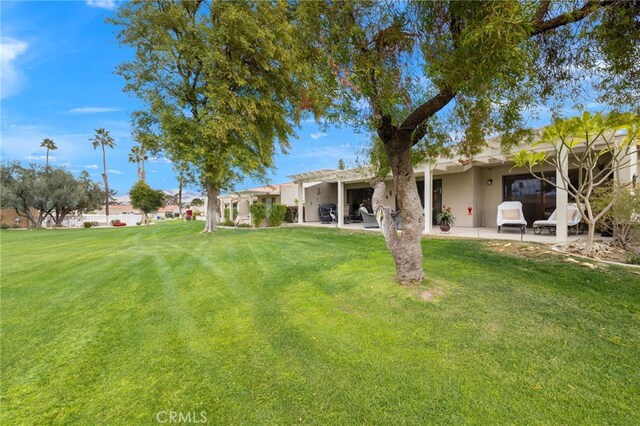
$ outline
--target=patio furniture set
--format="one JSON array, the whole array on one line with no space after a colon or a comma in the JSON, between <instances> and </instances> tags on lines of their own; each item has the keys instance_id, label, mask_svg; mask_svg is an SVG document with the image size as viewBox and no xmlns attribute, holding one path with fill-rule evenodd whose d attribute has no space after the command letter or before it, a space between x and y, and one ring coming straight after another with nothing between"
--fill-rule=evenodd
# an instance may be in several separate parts
<instances>
[{"instance_id":1,"label":"patio furniture set","mask_svg":"<svg viewBox=\"0 0 640 426\"><path fill-rule=\"evenodd\" d=\"M497 218L498 233L505 227L516 227L520 229L521 233L526 233L527 222L524 217L521 202L517 201L508 201L498 205ZM577 234L581 232L580 228L580 224L582 217L575 203L570 203L567 207L567 224L569 231ZM549 234L555 233L557 226L557 208L547 220L536 220L533 224L533 230L535 235L540 235L544 228L548 230Z\"/></svg>"},{"instance_id":2,"label":"patio furniture set","mask_svg":"<svg viewBox=\"0 0 640 426\"><path fill-rule=\"evenodd\" d=\"M518 228L522 234L526 233L526 229L528 225L523 213L522 207L522 203L518 201L507 201L500 204L497 209L497 229L499 233L505 228L510 227ZM344 215L344 224L359 222L363 223L364 228L380 228L375 214L362 205L353 215ZM582 217L575 203L570 203L567 209L567 223L570 232L577 234L581 232L580 228L580 224ZM540 235L545 228L551 234L555 233L557 226L557 210L555 210L547 220L536 220L533 224L533 230L536 235ZM324 223L337 223L337 206L332 203L329 204L323 204L318 206L320 220ZM400 212L392 212L392 217L398 231L403 229Z\"/></svg>"}]
</instances>

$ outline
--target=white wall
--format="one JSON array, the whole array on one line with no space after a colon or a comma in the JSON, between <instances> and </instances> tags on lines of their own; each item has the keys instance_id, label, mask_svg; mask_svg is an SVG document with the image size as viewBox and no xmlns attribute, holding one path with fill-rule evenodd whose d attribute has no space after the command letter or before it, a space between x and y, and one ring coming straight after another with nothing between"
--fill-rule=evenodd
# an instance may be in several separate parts
<instances>
[{"instance_id":1,"label":"white wall","mask_svg":"<svg viewBox=\"0 0 640 426\"><path fill-rule=\"evenodd\" d=\"M307 187L305 190L305 221L310 222L320 221L318 210L318 206L321 204L333 203L337 205L337 183L320 183L315 185Z\"/></svg>"},{"instance_id":2,"label":"white wall","mask_svg":"<svg viewBox=\"0 0 640 426\"><path fill-rule=\"evenodd\" d=\"M106 215L100 214L83 214L76 218L70 218L72 217L65 218L64 225L67 226L83 226L83 222L98 222L102 226L107 225L106 219ZM136 226L136 222L143 222L143 215L137 214L119 214L115 215L109 215L109 223L113 220L119 220L127 224L127 226ZM153 218L153 215L149 215L149 218Z\"/></svg>"},{"instance_id":3,"label":"white wall","mask_svg":"<svg viewBox=\"0 0 640 426\"><path fill-rule=\"evenodd\" d=\"M443 208L450 207L452 213L455 218L455 226L470 227L474 226L474 215L469 216L467 208L469 205L474 206L474 179L477 173L473 168L465 172L439 175L435 175L433 179L442 179L442 200Z\"/></svg>"},{"instance_id":4,"label":"white wall","mask_svg":"<svg viewBox=\"0 0 640 426\"><path fill-rule=\"evenodd\" d=\"M296 205L294 201L298 198L298 189L297 185L281 185L280 203L287 206L294 206ZM300 202L304 202L304 190L303 193L303 200Z\"/></svg>"}]
</instances>

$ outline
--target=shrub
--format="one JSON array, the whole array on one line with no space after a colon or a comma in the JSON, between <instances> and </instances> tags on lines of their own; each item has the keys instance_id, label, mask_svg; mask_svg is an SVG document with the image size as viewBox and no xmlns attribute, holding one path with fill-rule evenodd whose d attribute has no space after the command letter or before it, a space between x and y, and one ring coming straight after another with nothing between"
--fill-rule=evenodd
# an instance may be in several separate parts
<instances>
[{"instance_id":1,"label":"shrub","mask_svg":"<svg viewBox=\"0 0 640 426\"><path fill-rule=\"evenodd\" d=\"M113 225L117 225L121 223L122 222L118 219L114 219L116 220L111 220L111 224Z\"/></svg>"},{"instance_id":2,"label":"shrub","mask_svg":"<svg viewBox=\"0 0 640 426\"><path fill-rule=\"evenodd\" d=\"M192 216L188 215L189 216L185 216L185 220L188 221L190 221L192 218Z\"/></svg>"},{"instance_id":3,"label":"shrub","mask_svg":"<svg viewBox=\"0 0 640 426\"><path fill-rule=\"evenodd\" d=\"M229 208L224 208L224 214L223 212L224 220L225 225L227 223L225 222L230 222L230 213Z\"/></svg>"},{"instance_id":4,"label":"shrub","mask_svg":"<svg viewBox=\"0 0 640 426\"><path fill-rule=\"evenodd\" d=\"M279 204L273 204L268 214L268 218L269 220L270 226L276 227L280 227L285 217L286 211L287 210L286 206Z\"/></svg>"},{"instance_id":5,"label":"shrub","mask_svg":"<svg viewBox=\"0 0 640 426\"><path fill-rule=\"evenodd\" d=\"M294 223L297 221L298 211L298 207L296 206L287 206L286 209L285 218L284 216L284 221L288 223Z\"/></svg>"},{"instance_id":6,"label":"shrub","mask_svg":"<svg viewBox=\"0 0 640 426\"><path fill-rule=\"evenodd\" d=\"M231 220L227 218L222 224L224 225L222 226L234 226L234 224Z\"/></svg>"},{"instance_id":7,"label":"shrub","mask_svg":"<svg viewBox=\"0 0 640 426\"><path fill-rule=\"evenodd\" d=\"M0 224L0 229L9 229L10 227L10 225L5 223L1 223L3 224Z\"/></svg>"},{"instance_id":8,"label":"shrub","mask_svg":"<svg viewBox=\"0 0 640 426\"><path fill-rule=\"evenodd\" d=\"M610 209L606 212L601 220L601 224L607 229L611 231L615 240L616 244L623 248L628 248L636 241L640 238L640 198L636 195L640 189L640 184L633 187L625 187L621 188L609 185L605 185L596 189L594 196L594 208L598 211L602 211L612 200L615 194L617 196Z\"/></svg>"},{"instance_id":9,"label":"shrub","mask_svg":"<svg viewBox=\"0 0 640 426\"><path fill-rule=\"evenodd\" d=\"M168 212L170 213L166 213L165 216L166 219L171 219L175 217L174 214L175 213Z\"/></svg>"},{"instance_id":10,"label":"shrub","mask_svg":"<svg viewBox=\"0 0 640 426\"><path fill-rule=\"evenodd\" d=\"M257 204L252 204L250 207L251 214L252 216L252 220L254 227L259 227L260 225L267 216L267 208L266 204L259 203Z\"/></svg>"},{"instance_id":11,"label":"shrub","mask_svg":"<svg viewBox=\"0 0 640 426\"><path fill-rule=\"evenodd\" d=\"M633 254L627 259L627 263L629 264L636 265L640 265L640 254Z\"/></svg>"},{"instance_id":12,"label":"shrub","mask_svg":"<svg viewBox=\"0 0 640 426\"><path fill-rule=\"evenodd\" d=\"M84 228L91 228L93 226L93 222L84 222L83 225Z\"/></svg>"},{"instance_id":13,"label":"shrub","mask_svg":"<svg viewBox=\"0 0 640 426\"><path fill-rule=\"evenodd\" d=\"M244 223L240 223L236 225L236 227L243 228L250 228L251 226L250 224Z\"/></svg>"}]
</instances>

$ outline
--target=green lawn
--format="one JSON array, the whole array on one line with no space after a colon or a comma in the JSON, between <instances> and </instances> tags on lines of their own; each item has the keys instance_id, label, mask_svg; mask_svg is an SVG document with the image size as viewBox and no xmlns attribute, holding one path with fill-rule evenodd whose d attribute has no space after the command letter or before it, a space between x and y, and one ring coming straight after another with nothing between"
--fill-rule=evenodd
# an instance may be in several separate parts
<instances>
[{"instance_id":1,"label":"green lawn","mask_svg":"<svg viewBox=\"0 0 640 426\"><path fill-rule=\"evenodd\" d=\"M430 278L423 288L442 295L425 302L414 295L422 289L400 287L392 281L395 268L380 236L319 229L220 230L216 235L199 234L201 223L170 223L146 227L1 233L2 424L155 424L158 411L205 412L210 424L291 423L350 424L486 423L640 424L640 276L619 269L593 270L558 261L511 257L490 251L482 241L425 240L425 267Z\"/></svg>"}]
</instances>

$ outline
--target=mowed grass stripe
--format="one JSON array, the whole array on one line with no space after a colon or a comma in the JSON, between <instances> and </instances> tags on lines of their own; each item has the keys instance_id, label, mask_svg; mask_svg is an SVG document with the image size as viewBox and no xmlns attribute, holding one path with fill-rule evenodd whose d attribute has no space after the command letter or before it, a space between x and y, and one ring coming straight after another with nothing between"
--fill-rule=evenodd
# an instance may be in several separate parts
<instances>
[{"instance_id":1,"label":"mowed grass stripe","mask_svg":"<svg viewBox=\"0 0 640 426\"><path fill-rule=\"evenodd\" d=\"M640 284L637 276L614 267L604 271L586 270L551 259L533 260L497 254L476 241L428 240L424 242L427 282L419 288L404 288L393 283L393 262L379 236L326 229L221 230L215 235L198 234L201 223L172 222L147 227L2 233L2 423L154 424L154 414L161 410L206 411L211 423L423 424L428 423L638 423L640 324ZM429 289L445 292L431 303L419 300L414 293Z\"/></svg>"}]
</instances>

